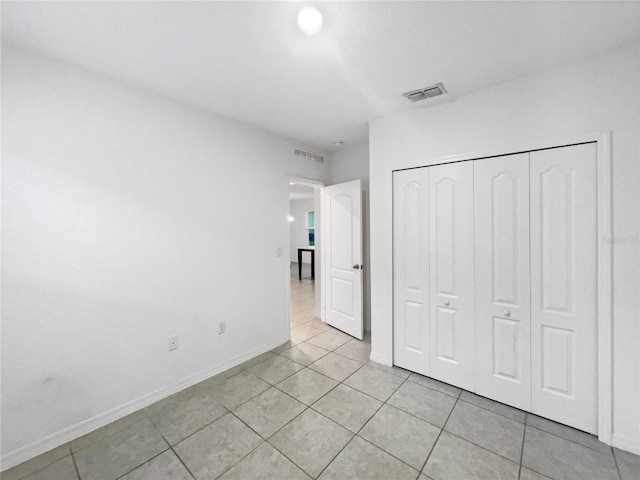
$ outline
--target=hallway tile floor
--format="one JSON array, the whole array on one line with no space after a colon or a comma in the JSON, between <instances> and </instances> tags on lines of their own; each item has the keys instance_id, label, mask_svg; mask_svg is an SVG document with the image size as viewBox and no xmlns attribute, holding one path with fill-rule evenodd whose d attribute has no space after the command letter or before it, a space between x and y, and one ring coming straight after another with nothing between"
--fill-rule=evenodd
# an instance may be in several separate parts
<instances>
[{"instance_id":1,"label":"hallway tile floor","mask_svg":"<svg viewBox=\"0 0 640 480\"><path fill-rule=\"evenodd\" d=\"M296 264L292 281L292 339L286 344L12 469L2 474L2 480L121 480L308 479L523 480L638 480L640 476L640 457L602 444L593 436L398 368L386 367L369 361L370 342L359 342L315 319L312 280L298 281Z\"/></svg>"}]
</instances>

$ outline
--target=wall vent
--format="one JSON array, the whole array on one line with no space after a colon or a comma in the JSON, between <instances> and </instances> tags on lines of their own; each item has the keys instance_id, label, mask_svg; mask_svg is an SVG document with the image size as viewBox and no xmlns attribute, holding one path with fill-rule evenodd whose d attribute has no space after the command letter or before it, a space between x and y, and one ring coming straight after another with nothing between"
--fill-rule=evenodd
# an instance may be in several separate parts
<instances>
[{"instance_id":1,"label":"wall vent","mask_svg":"<svg viewBox=\"0 0 640 480\"><path fill-rule=\"evenodd\" d=\"M403 93L403 97L404 96L411 101L414 102L441 95L447 92L445 88L442 83L438 83L438 84L408 92Z\"/></svg>"},{"instance_id":2,"label":"wall vent","mask_svg":"<svg viewBox=\"0 0 640 480\"><path fill-rule=\"evenodd\" d=\"M294 149L294 156L303 159L308 160L312 160L319 163L324 163L324 157L319 155L303 151L299 149Z\"/></svg>"}]
</instances>

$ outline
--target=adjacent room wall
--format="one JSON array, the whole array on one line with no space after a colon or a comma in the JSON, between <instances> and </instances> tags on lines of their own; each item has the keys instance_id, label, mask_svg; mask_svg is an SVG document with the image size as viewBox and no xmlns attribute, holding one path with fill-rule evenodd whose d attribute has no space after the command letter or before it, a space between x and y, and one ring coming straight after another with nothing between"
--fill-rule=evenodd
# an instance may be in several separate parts
<instances>
[{"instance_id":1,"label":"adjacent room wall","mask_svg":"<svg viewBox=\"0 0 640 480\"><path fill-rule=\"evenodd\" d=\"M290 249L292 262L297 262L298 247L308 247L308 231L305 225L305 219L306 211L314 210L314 198L302 200L294 200L290 201L290 215L294 217L294 221L290 223ZM311 258L309 253L303 253L302 263L310 264Z\"/></svg>"},{"instance_id":2,"label":"adjacent room wall","mask_svg":"<svg viewBox=\"0 0 640 480\"><path fill-rule=\"evenodd\" d=\"M362 201L363 217L363 264L365 265L364 274L363 291L364 307L363 311L365 327L365 331L371 331L371 292L370 287L371 271L370 267L369 216L369 144L364 144L346 148L342 148L333 153L330 172L331 183L334 184L360 179L362 183L363 197Z\"/></svg>"},{"instance_id":3,"label":"adjacent room wall","mask_svg":"<svg viewBox=\"0 0 640 480\"><path fill-rule=\"evenodd\" d=\"M598 57L569 65L472 94L433 108L415 108L370 122L372 306L372 358L387 364L392 363L392 170L425 165L452 155L481 156L491 152L498 154L524 150L573 135L610 131L612 136L613 192L613 239L599 239L613 243L613 347L614 357L613 386L613 440L615 445L640 453L640 351L638 235L639 203L640 50L638 44Z\"/></svg>"},{"instance_id":4,"label":"adjacent room wall","mask_svg":"<svg viewBox=\"0 0 640 480\"><path fill-rule=\"evenodd\" d=\"M327 181L329 177L329 155L324 164L293 159L292 150L303 145L62 63L2 45L2 469L7 468L289 339L287 292L290 271L284 251L288 246L288 175ZM168 352L168 336L179 335L179 350ZM226 321L226 334L217 335L217 324Z\"/></svg>"}]
</instances>

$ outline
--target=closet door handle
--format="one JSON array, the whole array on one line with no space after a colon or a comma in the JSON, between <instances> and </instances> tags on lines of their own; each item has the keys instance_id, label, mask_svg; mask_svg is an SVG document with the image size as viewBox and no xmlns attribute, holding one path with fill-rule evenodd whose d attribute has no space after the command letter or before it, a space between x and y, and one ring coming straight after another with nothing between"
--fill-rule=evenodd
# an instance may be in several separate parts
<instances>
[{"instance_id":1,"label":"closet door handle","mask_svg":"<svg viewBox=\"0 0 640 480\"><path fill-rule=\"evenodd\" d=\"M504 310L503 314L504 314L505 317L510 317L511 313L509 310Z\"/></svg>"},{"instance_id":2,"label":"closet door handle","mask_svg":"<svg viewBox=\"0 0 640 480\"><path fill-rule=\"evenodd\" d=\"M352 268L356 270L359 270L360 269L360 265L356 264L355 266L354 264Z\"/></svg>"},{"instance_id":3,"label":"closet door handle","mask_svg":"<svg viewBox=\"0 0 640 480\"><path fill-rule=\"evenodd\" d=\"M449 306L450 305L450 301L448 300L444 300L444 304L445 306Z\"/></svg>"}]
</instances>

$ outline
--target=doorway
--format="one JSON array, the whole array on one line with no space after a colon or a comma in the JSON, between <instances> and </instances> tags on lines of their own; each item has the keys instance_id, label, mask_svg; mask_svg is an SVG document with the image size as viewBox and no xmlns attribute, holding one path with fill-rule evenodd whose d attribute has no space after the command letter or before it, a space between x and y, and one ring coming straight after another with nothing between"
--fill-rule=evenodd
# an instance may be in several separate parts
<instances>
[{"instance_id":1,"label":"doorway","mask_svg":"<svg viewBox=\"0 0 640 480\"><path fill-rule=\"evenodd\" d=\"M321 318L321 260L320 216L321 193L322 186L299 180L291 179L289 183L289 223L290 245L290 320L291 334L293 339L305 340L322 329L325 325Z\"/></svg>"},{"instance_id":2,"label":"doorway","mask_svg":"<svg viewBox=\"0 0 640 480\"><path fill-rule=\"evenodd\" d=\"M289 252L290 261L288 278L289 284L291 338L305 342L329 326L351 338L362 340L364 336L363 307L362 189L360 180L326 186L319 182L290 177L288 182L289 218L290 231Z\"/></svg>"}]
</instances>

